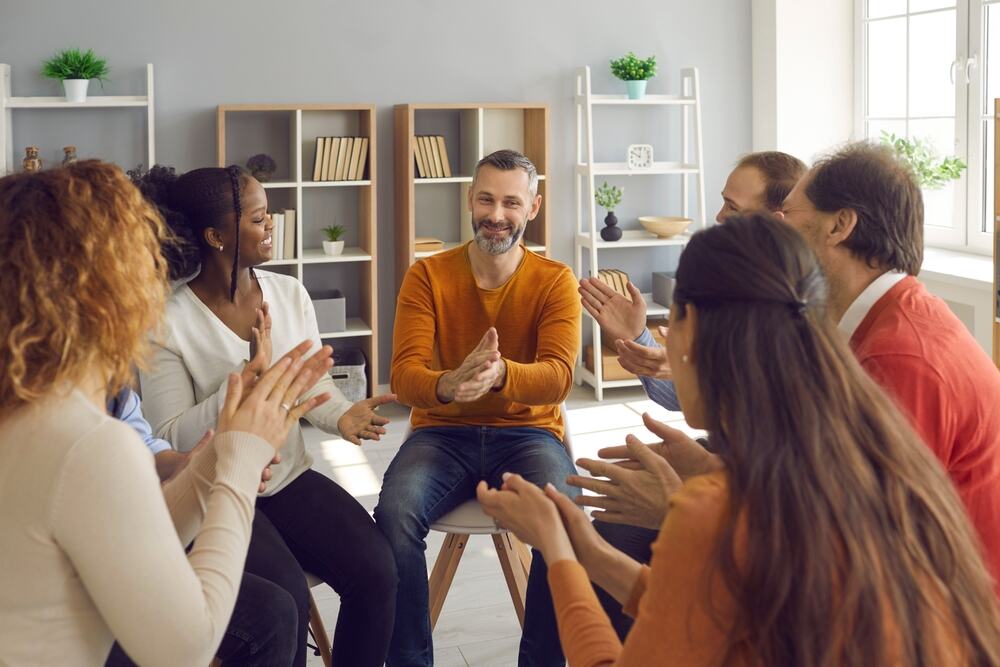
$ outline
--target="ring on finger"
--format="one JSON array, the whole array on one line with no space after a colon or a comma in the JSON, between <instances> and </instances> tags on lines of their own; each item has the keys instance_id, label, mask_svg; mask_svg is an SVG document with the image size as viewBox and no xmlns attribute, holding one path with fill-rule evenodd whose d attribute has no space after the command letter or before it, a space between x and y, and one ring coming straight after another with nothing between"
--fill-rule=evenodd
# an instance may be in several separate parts
<instances>
[{"instance_id":1,"label":"ring on finger","mask_svg":"<svg viewBox=\"0 0 1000 667\"><path fill-rule=\"evenodd\" d=\"M285 403L281 403L280 405L284 410L285 408L286 413L290 413L291 407L289 404Z\"/></svg>"}]
</instances>

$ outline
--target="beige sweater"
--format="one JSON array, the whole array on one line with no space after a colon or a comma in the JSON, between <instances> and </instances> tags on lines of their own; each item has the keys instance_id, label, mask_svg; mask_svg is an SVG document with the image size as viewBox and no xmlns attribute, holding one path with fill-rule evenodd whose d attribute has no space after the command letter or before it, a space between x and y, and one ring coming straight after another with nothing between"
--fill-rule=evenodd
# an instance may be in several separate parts
<instances>
[{"instance_id":1,"label":"beige sweater","mask_svg":"<svg viewBox=\"0 0 1000 667\"><path fill-rule=\"evenodd\" d=\"M255 497L261 472L274 453L270 444L252 434L231 432L219 435L198 454L177 478L161 489L150 453L133 429L111 418L76 390L18 410L0 420L0 586L0 665L103 665L115 637L135 662L144 665L207 665L220 643L235 602L248 546ZM186 555L183 546L195 538L194 548Z\"/></svg>"}]
</instances>

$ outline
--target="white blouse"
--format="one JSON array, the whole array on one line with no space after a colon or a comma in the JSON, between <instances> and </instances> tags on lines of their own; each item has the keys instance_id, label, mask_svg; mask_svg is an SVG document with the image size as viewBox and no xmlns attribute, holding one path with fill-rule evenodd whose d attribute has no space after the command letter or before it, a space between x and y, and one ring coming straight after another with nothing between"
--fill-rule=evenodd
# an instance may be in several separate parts
<instances>
[{"instance_id":1,"label":"white blouse","mask_svg":"<svg viewBox=\"0 0 1000 667\"><path fill-rule=\"evenodd\" d=\"M228 374L241 371L249 354L249 342L241 338L218 318L185 283L176 288L166 307L164 339L157 343L151 369L140 373L143 410L156 435L168 441L179 451L189 451L209 428L214 428L225 399ZM311 353L320 349L319 331L312 302L303 285L295 278L260 270L256 274L272 319L272 363L307 338L314 342ZM306 451L301 426L294 425L281 452L282 462L271 467L273 476L264 495L274 495L312 465L312 460ZM332 394L331 399L306 414L306 420L324 431L336 433L338 420L352 405L335 385L329 375L325 374L300 400L325 392Z\"/></svg>"}]
</instances>

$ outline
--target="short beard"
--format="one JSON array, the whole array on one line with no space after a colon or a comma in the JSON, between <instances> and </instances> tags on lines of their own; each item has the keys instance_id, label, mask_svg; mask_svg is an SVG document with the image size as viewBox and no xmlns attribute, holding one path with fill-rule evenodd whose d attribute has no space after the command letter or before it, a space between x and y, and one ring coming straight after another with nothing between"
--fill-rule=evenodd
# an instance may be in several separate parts
<instances>
[{"instance_id":1,"label":"short beard","mask_svg":"<svg viewBox=\"0 0 1000 667\"><path fill-rule=\"evenodd\" d=\"M481 220L472 222L473 229L475 234L475 240L479 248L488 254L496 256L501 255L511 250L520 240L523 235L526 225L523 225L519 227L515 226L511 233L506 239L494 240L487 238L481 231L481 227L485 220Z\"/></svg>"}]
</instances>

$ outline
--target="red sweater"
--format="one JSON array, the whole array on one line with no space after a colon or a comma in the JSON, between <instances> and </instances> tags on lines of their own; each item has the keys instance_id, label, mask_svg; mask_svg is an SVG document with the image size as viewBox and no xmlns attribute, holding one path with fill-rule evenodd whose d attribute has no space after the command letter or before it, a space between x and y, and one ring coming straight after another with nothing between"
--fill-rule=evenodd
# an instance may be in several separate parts
<instances>
[{"instance_id":1,"label":"red sweater","mask_svg":"<svg viewBox=\"0 0 1000 667\"><path fill-rule=\"evenodd\" d=\"M923 285L912 276L908 276L893 287L873 306L851 338L851 345L860 363L895 400L942 463L955 484L982 542L984 558L990 568L1000 595L1000 373L960 320L956 318L943 301L929 294Z\"/></svg>"}]
</instances>

